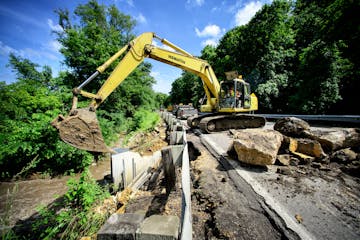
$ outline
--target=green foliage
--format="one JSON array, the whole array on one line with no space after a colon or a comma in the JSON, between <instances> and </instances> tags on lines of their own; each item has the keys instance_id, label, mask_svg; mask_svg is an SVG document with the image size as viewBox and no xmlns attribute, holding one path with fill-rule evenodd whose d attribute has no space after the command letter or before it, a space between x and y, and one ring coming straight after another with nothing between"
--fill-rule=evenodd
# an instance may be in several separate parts
<instances>
[{"instance_id":1,"label":"green foliage","mask_svg":"<svg viewBox=\"0 0 360 240\"><path fill-rule=\"evenodd\" d=\"M192 103L194 99L196 104L197 101L193 97L197 95L194 94L198 92L199 85L201 88L202 92L203 92L202 84L200 78L199 78L195 75L189 72L183 71L181 76L172 83L172 86L170 94L171 98L171 102L174 104L185 104ZM204 95L202 93L201 97Z\"/></svg>"},{"instance_id":2,"label":"green foliage","mask_svg":"<svg viewBox=\"0 0 360 240\"><path fill-rule=\"evenodd\" d=\"M131 129L134 131L151 131L156 126L160 119L160 117L158 113L144 109L138 109L138 110L135 114L133 120L133 125Z\"/></svg>"},{"instance_id":3,"label":"green foliage","mask_svg":"<svg viewBox=\"0 0 360 240\"><path fill-rule=\"evenodd\" d=\"M353 11L360 8L360 3L357 1L339 1L335 0L321 1L308 1L298 0L294 9L295 27L297 31L295 46L297 47L297 65L294 71L294 82L291 91L293 94L290 98L290 105L294 108L298 105L298 111L315 113L360 114L359 110L352 107L351 103L357 100L357 90L360 84L358 80L360 76L358 56L358 44L355 44L354 40L359 39L360 29L358 28L359 22L358 18L353 15Z\"/></svg>"},{"instance_id":4,"label":"green foliage","mask_svg":"<svg viewBox=\"0 0 360 240\"><path fill-rule=\"evenodd\" d=\"M130 118L126 118L122 112L116 113L110 113L106 111L102 110L98 110L97 113L98 118L100 127L105 140L105 142L108 146L118 140L118 135L120 132L124 132L128 131L131 127L132 123L132 119Z\"/></svg>"},{"instance_id":5,"label":"green foliage","mask_svg":"<svg viewBox=\"0 0 360 240\"><path fill-rule=\"evenodd\" d=\"M2 178L7 178L21 171L23 176L39 171L54 174L62 173L72 169L78 171L91 162L91 155L83 151L76 150L60 141L58 134L55 129L50 126L50 122L60 113L65 101L69 100L69 94L62 93L61 87L57 88L53 85L55 80L51 78L48 68L44 68L41 72L36 69L37 65L28 60L12 55L10 57L10 64L16 72L18 77L18 81L12 84L7 85L3 82L0 86L0 100L4 103L0 106L2 114L0 118L0 143L3 147L0 150L0 166Z\"/></svg>"},{"instance_id":6,"label":"green foliage","mask_svg":"<svg viewBox=\"0 0 360 240\"><path fill-rule=\"evenodd\" d=\"M75 10L73 16L69 16L69 10L58 9L56 12L59 17L59 22L65 31L57 31L58 39L62 46L60 51L65 58L64 62L72 71L67 83L70 87L76 87L96 70L96 68L108 59L111 55L115 53L133 37L131 32L135 24L131 17L123 14L113 5L109 7L99 4L96 0L92 0L85 4L80 4ZM98 90L103 81L94 81L87 86L88 91ZM113 68L110 68L104 76L105 79L109 74ZM72 18L76 22L80 22L80 26L71 22Z\"/></svg>"},{"instance_id":7,"label":"green foliage","mask_svg":"<svg viewBox=\"0 0 360 240\"><path fill-rule=\"evenodd\" d=\"M91 176L89 170L86 168L82 173L79 180L72 178L67 182L69 188L67 192L64 196L65 204L70 207L79 209L80 210L88 210L92 207L95 202L103 199L109 196L104 191L96 182Z\"/></svg>"},{"instance_id":8,"label":"green foliage","mask_svg":"<svg viewBox=\"0 0 360 240\"><path fill-rule=\"evenodd\" d=\"M351 67L349 61L342 58L336 45L332 46L327 46L323 41L315 41L306 48L305 48L300 56L300 61L298 77L301 84L296 94L293 95L290 99L294 101L293 105L301 106L301 112L311 112L317 114L323 114L327 112L334 103L341 99L339 86L340 82L347 70ZM318 74L320 72L323 74Z\"/></svg>"}]
</instances>

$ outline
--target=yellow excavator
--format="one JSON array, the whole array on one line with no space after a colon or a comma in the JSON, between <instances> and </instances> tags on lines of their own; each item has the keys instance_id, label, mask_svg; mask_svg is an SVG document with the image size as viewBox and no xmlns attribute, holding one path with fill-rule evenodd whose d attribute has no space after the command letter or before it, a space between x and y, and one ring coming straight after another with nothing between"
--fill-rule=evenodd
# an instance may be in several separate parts
<instances>
[{"instance_id":1,"label":"yellow excavator","mask_svg":"<svg viewBox=\"0 0 360 240\"><path fill-rule=\"evenodd\" d=\"M256 95L250 92L250 85L245 81L235 72L230 72L226 73L226 80L220 83L215 75L211 66L205 61L194 56L172 43L164 39L160 38L154 33L150 32L146 32L133 39L130 43L122 48L102 65L96 69L96 71L78 87L73 89L73 98L72 107L67 117L60 115L52 121L52 125L58 129L60 137L63 141L77 148L95 152L111 152L104 142L95 111L99 106L145 58L149 58L177 67L195 74L201 78L206 96L206 103L200 107L200 112L209 114L200 114L196 117L188 119L189 126L194 127L199 127L207 133L229 129L250 128L261 127L265 125L265 120L263 117L245 113L250 113L258 109L258 101ZM91 81L106 70L108 66L125 53L126 53L105 82L101 87L96 94L87 92L82 89ZM89 107L77 109L77 104L79 95L92 99ZM158 39L163 44L171 49L164 49L152 44L154 39Z\"/></svg>"}]
</instances>

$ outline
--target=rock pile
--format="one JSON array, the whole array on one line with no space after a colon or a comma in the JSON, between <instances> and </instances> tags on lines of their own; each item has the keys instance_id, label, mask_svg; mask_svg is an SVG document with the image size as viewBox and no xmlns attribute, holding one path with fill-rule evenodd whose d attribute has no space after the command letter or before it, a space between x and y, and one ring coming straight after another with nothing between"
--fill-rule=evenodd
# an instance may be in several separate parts
<instances>
[{"instance_id":1,"label":"rock pile","mask_svg":"<svg viewBox=\"0 0 360 240\"><path fill-rule=\"evenodd\" d=\"M300 119L294 117L279 119L274 126L274 130L262 129L250 129L231 131L233 135L234 140L228 151L229 155L246 164L262 166L277 164L283 166L293 166L304 165L323 170L340 169L344 172L359 177L360 175L360 129L353 128L349 128L338 130L329 129L321 130L311 130L310 125L306 122Z\"/></svg>"}]
</instances>

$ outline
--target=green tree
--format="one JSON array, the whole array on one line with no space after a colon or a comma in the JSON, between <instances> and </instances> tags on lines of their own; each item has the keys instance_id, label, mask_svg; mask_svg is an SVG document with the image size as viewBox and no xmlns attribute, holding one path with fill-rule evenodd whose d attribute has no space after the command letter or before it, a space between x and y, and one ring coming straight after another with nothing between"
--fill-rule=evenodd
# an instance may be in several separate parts
<instances>
[{"instance_id":1,"label":"green tree","mask_svg":"<svg viewBox=\"0 0 360 240\"><path fill-rule=\"evenodd\" d=\"M298 0L294 12L296 33L297 61L297 67L294 72L294 79L291 92L293 92L290 103L294 111L299 111L303 113L346 113L350 114L359 113L359 110L352 107L350 103L356 99L357 95L356 90L359 86L359 66L358 57L356 53L359 49L353 40L358 39L360 30L354 26L359 26L359 20L353 15L352 11L359 8L359 3L355 1L339 1L335 0L319 1L308 1ZM341 26L341 34L338 33Z\"/></svg>"},{"instance_id":2,"label":"green tree","mask_svg":"<svg viewBox=\"0 0 360 240\"><path fill-rule=\"evenodd\" d=\"M51 127L49 123L59 114L65 101L70 98L70 94L61 93L61 89L55 87L56 80L52 79L50 68L45 66L42 71L37 71L38 65L28 60L11 54L10 57L10 64L17 76L17 82L7 85L4 83L0 83L0 100L4 103L0 107L2 113L0 119L0 142L3 146L0 151L0 177L10 177L17 173L22 173L19 175L27 175L35 171L47 172L51 174L61 173L72 169L76 171L89 164L91 160L90 155L83 151L77 150L65 144L58 138L58 134L55 129Z\"/></svg>"},{"instance_id":3,"label":"green tree","mask_svg":"<svg viewBox=\"0 0 360 240\"><path fill-rule=\"evenodd\" d=\"M239 54L237 48L241 48L244 40L244 35L243 37L245 26L240 26L232 29L225 33L225 34L220 40L218 45L215 50L216 58L211 58L214 59L213 66L215 73L219 76L225 72L230 71L237 71L243 74L245 73L245 65L242 64L246 62L243 58L244 48Z\"/></svg>"},{"instance_id":4,"label":"green tree","mask_svg":"<svg viewBox=\"0 0 360 240\"><path fill-rule=\"evenodd\" d=\"M191 103L191 100L193 96L193 92L194 82L197 81L197 76L189 72L183 71L181 75L181 77L177 78L172 84L171 90L170 93L171 98L171 102L175 104L186 104Z\"/></svg>"}]
</instances>

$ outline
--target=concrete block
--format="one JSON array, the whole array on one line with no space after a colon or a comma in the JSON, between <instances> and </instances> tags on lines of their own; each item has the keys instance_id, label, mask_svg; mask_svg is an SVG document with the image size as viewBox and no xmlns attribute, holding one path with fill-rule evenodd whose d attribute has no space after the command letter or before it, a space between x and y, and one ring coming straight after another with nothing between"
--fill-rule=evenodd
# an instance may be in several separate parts
<instances>
[{"instance_id":1,"label":"concrete block","mask_svg":"<svg viewBox=\"0 0 360 240\"><path fill-rule=\"evenodd\" d=\"M111 162L111 169L114 186L121 189L122 187L126 187L129 185L136 175L136 163L141 162L142 159L139 153L128 151L127 152L123 152L115 154L112 155Z\"/></svg>"},{"instance_id":2,"label":"concrete block","mask_svg":"<svg viewBox=\"0 0 360 240\"><path fill-rule=\"evenodd\" d=\"M144 215L140 214L127 213L125 214L118 214L116 213L110 216L110 217L97 233L97 240L111 240L115 239L120 240L131 240L136 239L136 232L139 227L144 219Z\"/></svg>"},{"instance_id":3,"label":"concrete block","mask_svg":"<svg viewBox=\"0 0 360 240\"><path fill-rule=\"evenodd\" d=\"M170 126L170 130L173 131L178 127L179 123L176 119L174 120L173 120Z\"/></svg>"},{"instance_id":4,"label":"concrete block","mask_svg":"<svg viewBox=\"0 0 360 240\"><path fill-rule=\"evenodd\" d=\"M182 164L183 153L184 149L184 145L173 145L172 147L171 145L172 151L172 155L173 161L176 166L181 166Z\"/></svg>"},{"instance_id":5,"label":"concrete block","mask_svg":"<svg viewBox=\"0 0 360 240\"><path fill-rule=\"evenodd\" d=\"M183 143L183 138L184 132L182 131L172 131L170 134L170 145L184 144Z\"/></svg>"},{"instance_id":6,"label":"concrete block","mask_svg":"<svg viewBox=\"0 0 360 240\"><path fill-rule=\"evenodd\" d=\"M176 180L176 176L175 167L173 160L172 151L172 147L166 147L161 150L162 157L163 163L163 167L165 180L166 190L166 191L168 195L173 188L174 188Z\"/></svg>"},{"instance_id":7,"label":"concrete block","mask_svg":"<svg viewBox=\"0 0 360 240\"><path fill-rule=\"evenodd\" d=\"M141 224L136 234L136 239L139 240L174 240L178 239L180 222L179 217L175 216L152 215L144 220Z\"/></svg>"}]
</instances>

